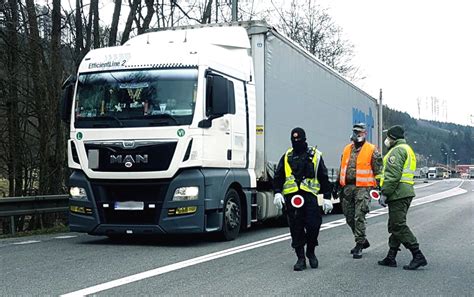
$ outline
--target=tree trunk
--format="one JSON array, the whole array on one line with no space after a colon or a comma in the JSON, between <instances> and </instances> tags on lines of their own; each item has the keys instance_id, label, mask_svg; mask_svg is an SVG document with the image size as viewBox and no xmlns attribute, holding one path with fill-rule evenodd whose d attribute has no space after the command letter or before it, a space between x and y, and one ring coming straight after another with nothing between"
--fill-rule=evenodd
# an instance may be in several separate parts
<instances>
[{"instance_id":1,"label":"tree trunk","mask_svg":"<svg viewBox=\"0 0 474 297\"><path fill-rule=\"evenodd\" d=\"M147 13L142 24L141 29L138 33L140 34L146 32L149 28L150 23L154 14L154 0L145 0L146 5L147 9Z\"/></svg>"},{"instance_id":2,"label":"tree trunk","mask_svg":"<svg viewBox=\"0 0 474 297\"><path fill-rule=\"evenodd\" d=\"M86 43L85 50L86 54L90 49L91 47L92 35L92 28L93 18L93 14L92 3L89 10L88 21L86 25Z\"/></svg>"},{"instance_id":3,"label":"tree trunk","mask_svg":"<svg viewBox=\"0 0 474 297\"><path fill-rule=\"evenodd\" d=\"M206 3L202 19L201 18L201 23L203 24L207 23L211 23L212 4L212 0L208 0L210 1Z\"/></svg>"},{"instance_id":4,"label":"tree trunk","mask_svg":"<svg viewBox=\"0 0 474 297\"><path fill-rule=\"evenodd\" d=\"M110 33L108 46L115 46L116 44L117 33L118 29L118 25L120 17L120 15L122 0L115 0L115 4L112 22L111 24L111 28Z\"/></svg>"},{"instance_id":5,"label":"tree trunk","mask_svg":"<svg viewBox=\"0 0 474 297\"><path fill-rule=\"evenodd\" d=\"M63 182L62 178L66 159L64 146L65 138L63 126L61 124L59 113L61 100L60 100L62 77L62 69L61 48L60 44L61 38L61 0L53 0L52 21L51 44L51 55L50 59L51 63L50 67L51 71L51 83L49 99L50 113L52 123L54 123L53 128L53 134L55 137L50 140L54 143L54 153L50 158L53 162L50 163L50 170L51 176L50 180L49 193L60 193Z\"/></svg>"},{"instance_id":6,"label":"tree trunk","mask_svg":"<svg viewBox=\"0 0 474 297\"><path fill-rule=\"evenodd\" d=\"M100 34L99 21L99 17L98 0L91 0L91 9L93 13L93 30L94 44L94 48L99 48L100 46Z\"/></svg>"},{"instance_id":7,"label":"tree trunk","mask_svg":"<svg viewBox=\"0 0 474 297\"><path fill-rule=\"evenodd\" d=\"M49 167L48 157L50 154L50 149L48 145L50 138L50 134L48 114L48 106L46 106L46 87L45 76L42 71L43 67L41 40L39 35L36 11L34 1L32 0L26 0L26 5L29 27L29 43L31 67L30 73L33 83L33 92L35 100L38 123L39 147L39 194L47 194L50 174L48 171Z\"/></svg>"},{"instance_id":8,"label":"tree trunk","mask_svg":"<svg viewBox=\"0 0 474 297\"><path fill-rule=\"evenodd\" d=\"M18 23L18 5L16 0L9 0L8 3L11 14L5 13L7 20L7 34L9 39L7 71L8 77L8 96L6 104L7 110L8 132L8 162L9 184L9 196L21 196L23 183L22 174L22 167L20 131L19 119L18 102L19 98L18 94L19 58L18 37L17 33Z\"/></svg>"},{"instance_id":9,"label":"tree trunk","mask_svg":"<svg viewBox=\"0 0 474 297\"><path fill-rule=\"evenodd\" d=\"M78 67L82 59L83 51L83 32L82 13L81 15L82 7L81 2L80 0L76 0L75 22L76 39L75 40L75 55L76 67Z\"/></svg>"},{"instance_id":10,"label":"tree trunk","mask_svg":"<svg viewBox=\"0 0 474 297\"><path fill-rule=\"evenodd\" d=\"M132 0L129 0L130 10L126 23L122 36L121 44L124 44L129 38L134 18L137 12L137 8L140 3L140 0L133 0L133 2L130 1Z\"/></svg>"}]
</instances>

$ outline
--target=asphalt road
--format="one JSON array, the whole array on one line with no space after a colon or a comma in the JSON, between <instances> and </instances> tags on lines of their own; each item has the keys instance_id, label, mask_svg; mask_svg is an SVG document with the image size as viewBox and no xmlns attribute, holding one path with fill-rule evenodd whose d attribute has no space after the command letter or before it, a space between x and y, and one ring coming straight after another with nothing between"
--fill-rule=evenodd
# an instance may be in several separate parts
<instances>
[{"instance_id":1,"label":"asphalt road","mask_svg":"<svg viewBox=\"0 0 474 297\"><path fill-rule=\"evenodd\" d=\"M58 234L0 240L0 296L83 294L124 296L149 295L265 295L386 296L390 295L409 296L472 296L474 291L473 245L474 241L473 220L474 182L454 179L416 185L417 196L408 214L408 223L419 240L421 248L428 260L428 266L416 271L406 271L401 268L411 260L410 252L404 249L397 256L398 268L381 267L376 263L386 255L388 234L386 228L387 216L386 211L375 204L369 216L367 232L372 247L364 251L363 259L355 260L348 252L355 245L350 230L344 223L342 215L325 215L316 253L321 267L294 273L292 267L296 259L291 248L287 227L280 227L273 224L260 224L241 234L237 240L230 242L221 242L210 236L194 236L168 237L120 242L113 242L104 237L96 237L75 233Z\"/></svg>"}]
</instances>

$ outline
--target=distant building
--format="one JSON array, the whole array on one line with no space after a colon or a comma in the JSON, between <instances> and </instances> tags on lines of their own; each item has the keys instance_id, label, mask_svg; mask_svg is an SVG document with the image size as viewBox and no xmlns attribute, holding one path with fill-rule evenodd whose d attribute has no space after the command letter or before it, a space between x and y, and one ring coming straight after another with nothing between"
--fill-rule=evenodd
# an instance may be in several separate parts
<instances>
[{"instance_id":1,"label":"distant building","mask_svg":"<svg viewBox=\"0 0 474 297\"><path fill-rule=\"evenodd\" d=\"M456 171L460 173L461 174L469 174L469 169L473 167L474 167L474 164L469 165L465 165L466 164L462 165L456 165Z\"/></svg>"}]
</instances>

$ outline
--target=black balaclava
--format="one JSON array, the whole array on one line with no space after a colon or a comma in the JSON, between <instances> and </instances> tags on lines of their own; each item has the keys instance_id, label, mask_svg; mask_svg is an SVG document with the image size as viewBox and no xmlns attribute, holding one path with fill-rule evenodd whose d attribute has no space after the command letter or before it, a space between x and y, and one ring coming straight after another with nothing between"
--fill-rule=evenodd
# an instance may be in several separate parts
<instances>
[{"instance_id":1,"label":"black balaclava","mask_svg":"<svg viewBox=\"0 0 474 297\"><path fill-rule=\"evenodd\" d=\"M292 146L296 154L297 153L301 153L307 150L306 136L305 132L302 128L296 127L298 128L294 128L291 132L291 138Z\"/></svg>"}]
</instances>

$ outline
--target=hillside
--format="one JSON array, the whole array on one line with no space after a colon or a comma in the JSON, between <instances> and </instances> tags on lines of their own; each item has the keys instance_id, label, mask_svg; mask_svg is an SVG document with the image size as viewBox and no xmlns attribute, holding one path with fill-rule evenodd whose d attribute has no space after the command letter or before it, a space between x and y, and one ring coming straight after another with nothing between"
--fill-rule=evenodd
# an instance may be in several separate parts
<instances>
[{"instance_id":1,"label":"hillside","mask_svg":"<svg viewBox=\"0 0 474 297\"><path fill-rule=\"evenodd\" d=\"M407 113L394 110L384 106L383 109L383 129L386 129L393 125L398 124L403 126L406 130L405 134L408 142L419 156L419 167L437 163L446 164L447 160L445 152L448 152L448 159L450 166L457 164L474 164L474 128L456 124L414 119Z\"/></svg>"}]
</instances>

